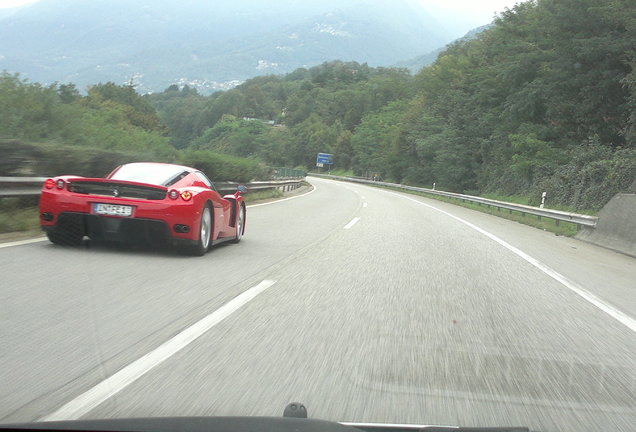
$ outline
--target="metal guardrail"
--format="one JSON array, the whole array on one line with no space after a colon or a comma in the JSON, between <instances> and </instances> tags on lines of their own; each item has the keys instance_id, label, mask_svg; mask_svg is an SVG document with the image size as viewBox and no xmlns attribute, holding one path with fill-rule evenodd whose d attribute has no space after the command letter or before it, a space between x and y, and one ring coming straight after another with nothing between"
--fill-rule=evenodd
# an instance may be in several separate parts
<instances>
[{"instance_id":1,"label":"metal guardrail","mask_svg":"<svg viewBox=\"0 0 636 432\"><path fill-rule=\"evenodd\" d=\"M242 184L248 188L248 190L262 190L267 189L280 188L284 191L295 189L304 181L304 177L303 179L284 180L274 181L263 181L247 183L223 182L219 182L215 183L216 189L221 192L233 192L237 190L238 186Z\"/></svg>"},{"instance_id":2,"label":"metal guardrail","mask_svg":"<svg viewBox=\"0 0 636 432\"><path fill-rule=\"evenodd\" d=\"M545 217L559 221L563 221L594 228L598 222L598 217L594 216L573 213L506 202L479 197L436 190L393 183L375 181L351 177L344 177L322 174L308 173L307 176L312 176L372 185L395 188L414 191L472 202L497 208L501 208L509 210L510 212L515 211L519 212L523 215L528 214L534 215L540 218Z\"/></svg>"},{"instance_id":3,"label":"metal guardrail","mask_svg":"<svg viewBox=\"0 0 636 432\"><path fill-rule=\"evenodd\" d=\"M44 181L50 177L0 177L0 198L31 196L39 196ZM294 179L292 180L268 181L246 183L226 182L219 182L215 183L216 189L220 192L232 192L236 191L239 184L245 185L250 190L262 190L267 189L280 188L285 191L297 188L304 179Z\"/></svg>"},{"instance_id":4,"label":"metal guardrail","mask_svg":"<svg viewBox=\"0 0 636 432\"><path fill-rule=\"evenodd\" d=\"M306 172L303 170L294 169L285 167L271 167L272 171L275 178L288 179L292 179L303 178L306 176Z\"/></svg>"},{"instance_id":5,"label":"metal guardrail","mask_svg":"<svg viewBox=\"0 0 636 432\"><path fill-rule=\"evenodd\" d=\"M39 195L40 191L44 182L49 177L0 177L0 198L5 197L11 197L30 196Z\"/></svg>"}]
</instances>

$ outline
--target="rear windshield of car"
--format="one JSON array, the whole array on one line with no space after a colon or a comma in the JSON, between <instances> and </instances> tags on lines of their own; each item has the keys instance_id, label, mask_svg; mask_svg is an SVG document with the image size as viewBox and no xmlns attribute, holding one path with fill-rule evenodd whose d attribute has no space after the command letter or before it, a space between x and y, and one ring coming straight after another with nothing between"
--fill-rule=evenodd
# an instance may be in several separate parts
<instances>
[{"instance_id":1,"label":"rear windshield of car","mask_svg":"<svg viewBox=\"0 0 636 432\"><path fill-rule=\"evenodd\" d=\"M138 182L163 186L168 186L188 173L181 166L155 164L137 163L123 165L109 178L115 180L121 180Z\"/></svg>"}]
</instances>

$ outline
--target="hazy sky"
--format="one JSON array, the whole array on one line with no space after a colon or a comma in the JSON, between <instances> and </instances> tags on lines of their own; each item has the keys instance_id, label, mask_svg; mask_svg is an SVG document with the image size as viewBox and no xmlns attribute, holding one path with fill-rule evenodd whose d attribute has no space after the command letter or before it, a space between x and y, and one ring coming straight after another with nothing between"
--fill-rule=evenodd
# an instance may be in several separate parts
<instances>
[{"instance_id":1,"label":"hazy sky","mask_svg":"<svg viewBox=\"0 0 636 432\"><path fill-rule=\"evenodd\" d=\"M6 8L15 7L24 4L33 3L38 0L0 0L0 8Z\"/></svg>"},{"instance_id":2,"label":"hazy sky","mask_svg":"<svg viewBox=\"0 0 636 432\"><path fill-rule=\"evenodd\" d=\"M418 0L428 11L441 18L448 18L462 23L469 24L471 28L491 22L495 14L502 11L507 7L511 7L522 0Z\"/></svg>"},{"instance_id":3,"label":"hazy sky","mask_svg":"<svg viewBox=\"0 0 636 432\"><path fill-rule=\"evenodd\" d=\"M469 29L490 22L496 12L500 12L506 7L511 7L521 0L415 0L420 2L424 7L436 16L443 22L447 19L452 19L455 24L459 24ZM0 8L7 8L35 2L39 0L0 0Z\"/></svg>"},{"instance_id":4,"label":"hazy sky","mask_svg":"<svg viewBox=\"0 0 636 432\"><path fill-rule=\"evenodd\" d=\"M440 9L453 10L463 14L468 14L477 13L487 17L491 17L494 11L501 11L505 7L514 5L518 0L430 0L417 0L421 3L434 9ZM37 2L39 0L0 0L0 8L6 8L13 7L25 4Z\"/></svg>"}]
</instances>

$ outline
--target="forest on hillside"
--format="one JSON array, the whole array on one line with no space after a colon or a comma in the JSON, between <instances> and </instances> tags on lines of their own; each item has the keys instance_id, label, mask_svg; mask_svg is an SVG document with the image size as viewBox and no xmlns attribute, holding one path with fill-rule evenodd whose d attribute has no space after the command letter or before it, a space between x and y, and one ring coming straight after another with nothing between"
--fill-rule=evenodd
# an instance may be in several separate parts
<instances>
[{"instance_id":1,"label":"forest on hillside","mask_svg":"<svg viewBox=\"0 0 636 432\"><path fill-rule=\"evenodd\" d=\"M636 8L627 0L541 0L522 3L499 15L492 26L473 40L459 42L443 52L434 64L421 70L413 77L402 69L371 68L364 64L334 61L309 69L299 69L285 76L266 76L253 79L232 90L204 98L189 88L172 87L148 97L171 132L169 137L174 147L207 149L239 156L256 158L269 164L313 167L317 152L334 153L335 169L349 170L356 175L379 173L385 180L428 186L434 182L445 190L477 194L489 192L506 195L521 194L537 197L546 190L553 201L575 208L599 208L617 192L636 189L636 145L634 137L636 118Z\"/></svg>"},{"instance_id":2,"label":"forest on hillside","mask_svg":"<svg viewBox=\"0 0 636 432\"><path fill-rule=\"evenodd\" d=\"M235 157L209 151L178 150L169 144L169 129L159 118L154 107L131 86L108 83L91 86L86 95L81 95L73 84L57 84L45 86L22 79L17 75L4 72L0 76L0 151L3 156L0 160L0 176L50 176L64 174L91 176L103 176L122 163L137 161L180 162L203 170L218 181L229 180L247 182L255 178L267 178L270 171L266 165L255 160Z\"/></svg>"},{"instance_id":3,"label":"forest on hillside","mask_svg":"<svg viewBox=\"0 0 636 432\"><path fill-rule=\"evenodd\" d=\"M284 166L314 169L317 152L334 153L334 169L362 176L375 172L388 181L427 186L435 182L440 189L473 194L525 195L537 201L544 190L552 202L576 209L599 209L618 191L636 192L636 11L631 0L538 0L522 3L500 14L490 27L471 40L459 42L445 49L434 63L413 75L403 68L374 68L354 62L334 61L281 76L264 76L251 79L234 89L204 97L192 88L173 85L160 93L139 96L132 85L99 84L90 88L87 95L80 95L72 85L40 86L5 73L0 78L0 138L80 147L91 146L160 159L185 160L195 164L199 159L216 158L210 169L222 169L221 158L234 157L233 164L249 164L242 176L261 174L264 166Z\"/></svg>"}]
</instances>

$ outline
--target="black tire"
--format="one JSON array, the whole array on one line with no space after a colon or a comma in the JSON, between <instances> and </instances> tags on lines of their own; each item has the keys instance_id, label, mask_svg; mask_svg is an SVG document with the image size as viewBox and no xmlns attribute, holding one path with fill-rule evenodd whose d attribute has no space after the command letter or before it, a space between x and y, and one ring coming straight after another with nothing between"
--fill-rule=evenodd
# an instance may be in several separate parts
<instances>
[{"instance_id":1,"label":"black tire","mask_svg":"<svg viewBox=\"0 0 636 432\"><path fill-rule=\"evenodd\" d=\"M58 245L67 246L77 246L82 244L83 236L79 229L63 229L59 227L54 227L46 231L46 234L50 242Z\"/></svg>"},{"instance_id":2,"label":"black tire","mask_svg":"<svg viewBox=\"0 0 636 432\"><path fill-rule=\"evenodd\" d=\"M236 228L237 228L235 237L233 241L231 242L235 243L239 243L240 242L243 235L244 228L245 214L245 207L242 205L240 205L238 215L237 213Z\"/></svg>"},{"instance_id":3,"label":"black tire","mask_svg":"<svg viewBox=\"0 0 636 432\"><path fill-rule=\"evenodd\" d=\"M195 245L192 247L191 251L192 255L199 256L203 256L209 249L212 243L211 239L213 227L213 222L212 211L210 205L206 204L201 212L201 218L198 238Z\"/></svg>"}]
</instances>

